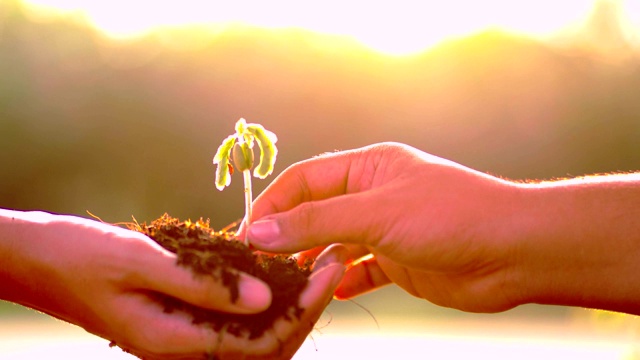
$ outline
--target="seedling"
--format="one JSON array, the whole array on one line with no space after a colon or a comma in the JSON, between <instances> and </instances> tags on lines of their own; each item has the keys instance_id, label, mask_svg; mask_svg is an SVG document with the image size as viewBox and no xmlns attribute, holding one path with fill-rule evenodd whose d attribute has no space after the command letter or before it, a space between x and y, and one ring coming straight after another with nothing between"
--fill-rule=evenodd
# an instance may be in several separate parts
<instances>
[{"instance_id":1,"label":"seedling","mask_svg":"<svg viewBox=\"0 0 640 360\"><path fill-rule=\"evenodd\" d=\"M251 173L254 163L254 157L253 148L256 141L260 150L259 165L253 170L253 176L263 179L272 174L277 154L277 149L275 145L277 138L275 134L265 129L261 124L247 123L245 119L241 118L235 123L235 134L228 136L219 147L213 159L213 163L217 165L215 183L217 189L221 191L230 184L235 165L236 170L242 172L244 181L245 209L244 225L249 226L252 219L252 192ZM248 240L245 235L244 243L248 245ZM233 161L232 167L230 159Z\"/></svg>"}]
</instances>

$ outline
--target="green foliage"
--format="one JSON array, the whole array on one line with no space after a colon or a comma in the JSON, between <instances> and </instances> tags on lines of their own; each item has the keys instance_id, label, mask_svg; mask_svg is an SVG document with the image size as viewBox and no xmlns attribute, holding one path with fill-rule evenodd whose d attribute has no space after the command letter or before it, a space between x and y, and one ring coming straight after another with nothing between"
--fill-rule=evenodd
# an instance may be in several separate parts
<instances>
[{"instance_id":1,"label":"green foliage","mask_svg":"<svg viewBox=\"0 0 640 360\"><path fill-rule=\"evenodd\" d=\"M254 170L254 176L263 179L272 173L275 163L277 154L277 150L275 143L277 140L275 134L266 130L261 125L255 124L249 124L246 128L247 131L252 134L257 142L260 149L260 161L258 165Z\"/></svg>"},{"instance_id":2,"label":"green foliage","mask_svg":"<svg viewBox=\"0 0 640 360\"><path fill-rule=\"evenodd\" d=\"M235 127L236 133L225 138L214 156L213 163L217 165L216 174L216 186L218 190L222 190L230 184L230 178L232 171L230 161L230 157L239 172L248 171L254 166L254 155L253 150L254 142L257 142L260 149L260 158L258 166L254 170L254 176L263 179L270 175L273 171L277 155L277 148L275 145L277 138L275 134L265 129L262 125L251 123L247 124L245 119L241 118L237 122Z\"/></svg>"},{"instance_id":3,"label":"green foliage","mask_svg":"<svg viewBox=\"0 0 640 360\"><path fill-rule=\"evenodd\" d=\"M234 135L230 135L224 140L218 149L216 155L214 156L213 163L218 165L216 172L216 180L215 178L216 187L220 190L229 185L231 180L230 173L229 154L234 145L236 139Z\"/></svg>"},{"instance_id":4,"label":"green foliage","mask_svg":"<svg viewBox=\"0 0 640 360\"><path fill-rule=\"evenodd\" d=\"M250 225L252 218L252 194L251 171L254 165L254 158L253 147L256 141L260 149L260 158L258 167L254 171L254 176L264 179L273 172L275 162L277 154L277 149L275 145L277 138L273 133L267 130L260 124L246 123L245 119L241 118L237 122L235 126L235 134L229 136L223 140L214 157L213 163L217 165L216 174L216 186L218 190L222 190L230 184L230 177L233 172L233 168L230 163L231 158L237 170L243 173L245 202L245 216L244 220L246 225ZM248 244L247 237L244 242Z\"/></svg>"}]
</instances>

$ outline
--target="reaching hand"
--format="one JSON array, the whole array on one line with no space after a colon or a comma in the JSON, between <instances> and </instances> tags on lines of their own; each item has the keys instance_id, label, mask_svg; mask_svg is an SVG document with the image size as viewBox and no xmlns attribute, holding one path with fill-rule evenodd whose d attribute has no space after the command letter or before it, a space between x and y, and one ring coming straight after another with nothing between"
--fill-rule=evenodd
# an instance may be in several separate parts
<instances>
[{"instance_id":1,"label":"reaching hand","mask_svg":"<svg viewBox=\"0 0 640 360\"><path fill-rule=\"evenodd\" d=\"M442 305L473 311L500 311L516 305L515 295L507 291L512 272L510 239L497 236L499 227L510 219L510 201L517 196L516 186L400 144L382 144L362 149L325 155L295 165L283 172L254 202L254 222L248 230L250 242L259 249L278 252L294 252L335 243L356 244L351 249L355 257L373 255L349 269L337 292L338 297L351 297L393 281L412 294Z\"/></svg>"},{"instance_id":2,"label":"reaching hand","mask_svg":"<svg viewBox=\"0 0 640 360\"><path fill-rule=\"evenodd\" d=\"M254 221L247 231L250 242L259 249L266 251L315 253L324 246L334 243L348 244L354 259L364 259L352 263L336 293L338 297L349 298L393 281L412 294L440 305L476 312L502 311L524 303L535 303L589 307L640 314L640 281L637 275L640 262L640 173L596 176L547 182L516 183L490 176L401 144L387 143L318 157L297 164L284 171L254 202Z\"/></svg>"}]
</instances>

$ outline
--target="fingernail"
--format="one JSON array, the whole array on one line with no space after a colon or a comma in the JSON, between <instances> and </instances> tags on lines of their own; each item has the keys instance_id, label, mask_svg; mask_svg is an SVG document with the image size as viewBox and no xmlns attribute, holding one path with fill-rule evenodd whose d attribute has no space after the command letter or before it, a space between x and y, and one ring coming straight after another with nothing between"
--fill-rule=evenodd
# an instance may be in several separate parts
<instances>
[{"instance_id":1,"label":"fingernail","mask_svg":"<svg viewBox=\"0 0 640 360\"><path fill-rule=\"evenodd\" d=\"M310 275L309 280L310 283L321 284L324 293L328 296L332 295L342 280L346 270L344 265L336 263L332 263L322 268L321 270L315 271ZM318 292L309 292L311 293L304 292L300 300L301 305L314 301L308 297L318 297Z\"/></svg>"},{"instance_id":2,"label":"fingernail","mask_svg":"<svg viewBox=\"0 0 640 360\"><path fill-rule=\"evenodd\" d=\"M312 272L312 273L309 278L310 279L321 276L324 276L320 274L322 274L332 272L334 272L337 274L333 276L338 278L337 282L339 282L346 271L346 266L342 264L336 263L330 263L323 267ZM337 283L334 285L337 286Z\"/></svg>"},{"instance_id":3,"label":"fingernail","mask_svg":"<svg viewBox=\"0 0 640 360\"><path fill-rule=\"evenodd\" d=\"M261 244L268 244L279 237L280 233L280 229L276 220L272 219L267 220L259 220L254 222L249 226L248 233L249 241Z\"/></svg>"},{"instance_id":4,"label":"fingernail","mask_svg":"<svg viewBox=\"0 0 640 360\"><path fill-rule=\"evenodd\" d=\"M338 244L334 244L329 247L322 252L318 257L314 264L313 271L315 272L319 271L325 267L332 264L339 264L344 265L348 261L349 257L349 253L346 247L342 245Z\"/></svg>"},{"instance_id":5,"label":"fingernail","mask_svg":"<svg viewBox=\"0 0 640 360\"><path fill-rule=\"evenodd\" d=\"M271 291L267 284L257 279L242 274L239 286L239 299L236 305L250 312L259 312L265 310L270 306L272 299Z\"/></svg>"}]
</instances>

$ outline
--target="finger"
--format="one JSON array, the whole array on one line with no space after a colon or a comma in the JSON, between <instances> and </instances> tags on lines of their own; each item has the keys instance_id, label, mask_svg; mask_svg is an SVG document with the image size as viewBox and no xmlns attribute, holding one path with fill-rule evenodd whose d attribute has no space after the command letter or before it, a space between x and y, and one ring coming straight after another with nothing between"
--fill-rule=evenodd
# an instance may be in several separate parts
<instances>
[{"instance_id":1,"label":"finger","mask_svg":"<svg viewBox=\"0 0 640 360\"><path fill-rule=\"evenodd\" d=\"M351 159L348 152L324 155L294 164L279 175L254 201L252 212L254 219L259 219L266 215L288 210L303 202L323 199L334 196L345 194L347 187L345 181L348 177L351 163Z\"/></svg>"},{"instance_id":2,"label":"finger","mask_svg":"<svg viewBox=\"0 0 640 360\"><path fill-rule=\"evenodd\" d=\"M370 256L371 254L370 250L367 247L359 245L351 244L344 244L344 245L349 251L350 256L349 261L350 263L355 262L366 256Z\"/></svg>"},{"instance_id":3,"label":"finger","mask_svg":"<svg viewBox=\"0 0 640 360\"><path fill-rule=\"evenodd\" d=\"M239 296L236 302L231 302L231 293L228 287L222 284L221 280L216 279L212 276L194 275L189 269L177 266L174 254L166 253L162 256L149 256L147 261L143 262L144 268L138 269L137 278L134 284L138 287L163 293L200 307L221 311L235 313L256 313L265 310L271 303L271 291L267 284L260 280L243 273L238 273L239 277L238 288Z\"/></svg>"},{"instance_id":4,"label":"finger","mask_svg":"<svg viewBox=\"0 0 640 360\"><path fill-rule=\"evenodd\" d=\"M209 328L201 325L194 325L190 316L180 312L166 313L158 303L144 294L133 292L119 301L117 311L112 312L120 318L111 320L116 324L116 329L110 332L116 338L107 338L122 348L133 353L142 358L172 358L172 356L183 357L191 355L200 357L205 353L209 352L217 341L218 335Z\"/></svg>"},{"instance_id":5,"label":"finger","mask_svg":"<svg viewBox=\"0 0 640 360\"><path fill-rule=\"evenodd\" d=\"M326 248L317 256L316 260L313 265L310 280L319 272L325 267L337 264L344 265L349 261L350 255L348 248L346 246L339 244L335 244Z\"/></svg>"},{"instance_id":6,"label":"finger","mask_svg":"<svg viewBox=\"0 0 640 360\"><path fill-rule=\"evenodd\" d=\"M272 329L259 338L244 344L244 354L250 354L257 357L285 359L291 358L310 332L327 305L331 301L333 294L341 279L346 268L344 264L348 257L348 252L342 245L335 245L328 248L321 253L314 264L308 283L300 297L299 302L300 307L304 309L300 318L286 319L282 318L276 321ZM239 338L225 337L219 349L221 353L230 353L237 349Z\"/></svg>"},{"instance_id":7,"label":"finger","mask_svg":"<svg viewBox=\"0 0 640 360\"><path fill-rule=\"evenodd\" d=\"M335 243L349 243L375 246L384 232L387 220L391 216L385 216L385 209L392 208L379 201L380 197L370 192L345 195L328 199L304 203L288 211L268 216L251 224L247 232L250 243L257 248L264 251L293 253ZM363 209L377 209L374 211L363 211Z\"/></svg>"},{"instance_id":8,"label":"finger","mask_svg":"<svg viewBox=\"0 0 640 360\"><path fill-rule=\"evenodd\" d=\"M358 245L350 244L340 244L347 249L348 253L348 258L346 263L350 263L370 254L370 251L366 247ZM297 259L299 264L303 264L310 260L313 260L317 258L319 254L323 252L327 247L317 247L310 250L303 251L295 254L296 259Z\"/></svg>"},{"instance_id":9,"label":"finger","mask_svg":"<svg viewBox=\"0 0 640 360\"><path fill-rule=\"evenodd\" d=\"M312 249L303 251L298 253L294 254L295 259L296 258L297 262L300 266L304 266L304 264L306 264L310 261L312 261L318 257L320 253L321 253L327 248L325 247L317 247Z\"/></svg>"},{"instance_id":10,"label":"finger","mask_svg":"<svg viewBox=\"0 0 640 360\"><path fill-rule=\"evenodd\" d=\"M348 299L371 291L391 283L391 281L384 272L377 262L375 258L369 258L356 263L348 268L343 279L335 292L335 297L339 299Z\"/></svg>"},{"instance_id":11,"label":"finger","mask_svg":"<svg viewBox=\"0 0 640 360\"><path fill-rule=\"evenodd\" d=\"M300 300L300 305L304 310L301 317L295 326L285 321L280 321L275 324L274 331L278 339L283 339L283 346L281 350L284 356L281 358L288 358L292 357L311 331L328 304L332 299L334 293L344 274L346 267L342 264L348 259L348 251L338 244L329 248L319 256L314 266L313 272L309 279L309 283L301 295Z\"/></svg>"},{"instance_id":12,"label":"finger","mask_svg":"<svg viewBox=\"0 0 640 360\"><path fill-rule=\"evenodd\" d=\"M262 194L257 197L253 205L253 219L259 219L268 215L289 210L304 202L322 200L346 194L356 193L370 189L374 184L378 168L383 166L384 160L390 154L401 150L406 151L406 146L399 147L398 144L387 143L385 144L376 144L357 149L326 154L295 164L288 168L275 179Z\"/></svg>"}]
</instances>

